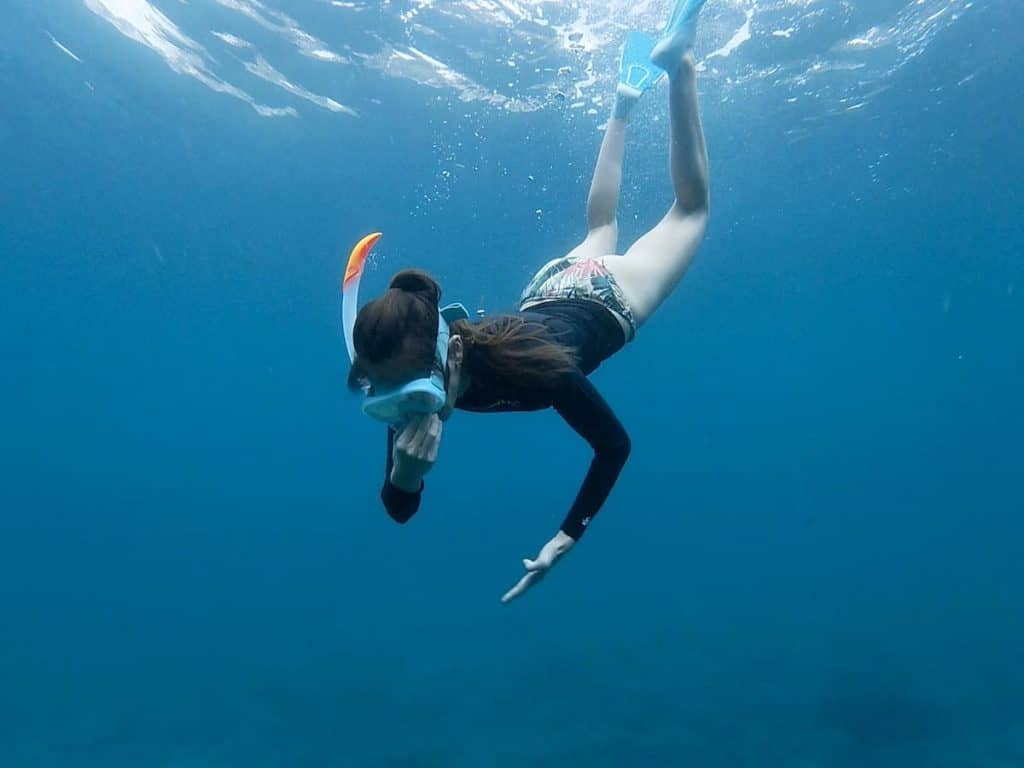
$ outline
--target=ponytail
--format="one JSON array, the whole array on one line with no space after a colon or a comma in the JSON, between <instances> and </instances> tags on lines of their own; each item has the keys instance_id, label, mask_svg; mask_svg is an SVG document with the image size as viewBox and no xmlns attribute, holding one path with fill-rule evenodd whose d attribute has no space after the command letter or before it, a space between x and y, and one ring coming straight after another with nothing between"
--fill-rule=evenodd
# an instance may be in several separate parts
<instances>
[{"instance_id":1,"label":"ponytail","mask_svg":"<svg viewBox=\"0 0 1024 768\"><path fill-rule=\"evenodd\" d=\"M473 323L467 320L458 320L451 324L451 333L463 339L467 364L471 376L474 370L482 368L497 377L512 380L531 388L552 389L560 378L577 366L576 354L572 348L552 340L543 326L514 315L508 315Z\"/></svg>"}]
</instances>

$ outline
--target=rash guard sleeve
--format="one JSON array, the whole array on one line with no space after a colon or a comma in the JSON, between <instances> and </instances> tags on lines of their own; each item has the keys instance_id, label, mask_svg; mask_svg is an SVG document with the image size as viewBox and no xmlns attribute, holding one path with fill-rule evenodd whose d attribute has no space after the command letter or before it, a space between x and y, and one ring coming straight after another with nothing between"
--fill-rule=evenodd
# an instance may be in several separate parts
<instances>
[{"instance_id":1,"label":"rash guard sleeve","mask_svg":"<svg viewBox=\"0 0 1024 768\"><path fill-rule=\"evenodd\" d=\"M574 430L587 441L594 450L594 455L579 491L561 526L561 530L575 540L579 539L608 496L629 456L631 444L628 434L605 400L582 372L577 369L567 376L553 399L553 407Z\"/></svg>"},{"instance_id":2,"label":"rash guard sleeve","mask_svg":"<svg viewBox=\"0 0 1024 768\"><path fill-rule=\"evenodd\" d=\"M393 466L394 430L387 428L387 449L384 481L381 492L381 498L388 515L398 523L406 523L418 510L422 496L423 482L421 481L419 490L412 493L400 489L391 482L391 474Z\"/></svg>"},{"instance_id":3,"label":"rash guard sleeve","mask_svg":"<svg viewBox=\"0 0 1024 768\"><path fill-rule=\"evenodd\" d=\"M563 377L555 389L535 394L537 406L544 407L548 403L592 447L594 454L577 495L561 525L561 530L577 541L606 500L628 458L631 448L630 439L624 428L607 403L582 371L575 369ZM393 466L394 432L388 428L385 474L381 495L387 514L398 523L405 523L413 517L419 509L423 488L422 481L419 490L411 493L404 491L393 484L390 479Z\"/></svg>"}]
</instances>

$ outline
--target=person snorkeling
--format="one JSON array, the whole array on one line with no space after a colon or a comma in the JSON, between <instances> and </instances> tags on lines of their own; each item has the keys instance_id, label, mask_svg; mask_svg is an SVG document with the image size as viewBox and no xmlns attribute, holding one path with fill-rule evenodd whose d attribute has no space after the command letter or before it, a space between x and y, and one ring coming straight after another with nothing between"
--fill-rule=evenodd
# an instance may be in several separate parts
<instances>
[{"instance_id":1,"label":"person snorkeling","mask_svg":"<svg viewBox=\"0 0 1024 768\"><path fill-rule=\"evenodd\" d=\"M534 559L524 558L525 573L500 599L508 603L536 585L581 537L606 500L630 454L630 438L610 407L586 377L632 339L678 284L705 235L709 213L708 161L699 113L693 48L698 16L706 0L678 0L659 41L631 31L625 42L613 112L604 134L587 201L587 236L573 251L542 266L522 293L519 312L471 320L461 305L440 306L441 288L426 272L409 268L394 275L386 292L355 312L358 283L364 260L380 234L365 237L354 249L343 284L346 339L352 361L348 387L364 394L363 411L388 425L386 471L381 496L388 515L405 524L419 509L426 476L438 458L444 424L456 409L473 412L530 411L552 407L593 447L594 455L577 496L557 531ZM617 255L617 207L628 116L642 94L665 74L669 78L670 172L675 198L666 216L621 255Z\"/></svg>"}]
</instances>

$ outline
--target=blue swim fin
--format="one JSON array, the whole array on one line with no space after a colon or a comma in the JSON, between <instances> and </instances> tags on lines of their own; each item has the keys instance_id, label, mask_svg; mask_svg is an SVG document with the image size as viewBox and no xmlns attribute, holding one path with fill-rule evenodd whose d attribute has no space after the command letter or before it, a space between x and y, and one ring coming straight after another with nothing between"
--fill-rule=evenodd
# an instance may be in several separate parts
<instances>
[{"instance_id":1,"label":"blue swim fin","mask_svg":"<svg viewBox=\"0 0 1024 768\"><path fill-rule=\"evenodd\" d=\"M677 0L672 13L663 31L661 39L657 41L651 54L652 61L662 69L677 66L680 58L695 45L697 21L706 0Z\"/></svg>"},{"instance_id":2,"label":"blue swim fin","mask_svg":"<svg viewBox=\"0 0 1024 768\"><path fill-rule=\"evenodd\" d=\"M665 72L650 61L650 57L656 42L654 38L638 31L629 31L624 42L620 63L618 91L624 95L637 98L665 76Z\"/></svg>"},{"instance_id":3,"label":"blue swim fin","mask_svg":"<svg viewBox=\"0 0 1024 768\"><path fill-rule=\"evenodd\" d=\"M694 23L707 0L677 0L672 13L663 30L663 35L667 35L673 33L686 23Z\"/></svg>"}]
</instances>

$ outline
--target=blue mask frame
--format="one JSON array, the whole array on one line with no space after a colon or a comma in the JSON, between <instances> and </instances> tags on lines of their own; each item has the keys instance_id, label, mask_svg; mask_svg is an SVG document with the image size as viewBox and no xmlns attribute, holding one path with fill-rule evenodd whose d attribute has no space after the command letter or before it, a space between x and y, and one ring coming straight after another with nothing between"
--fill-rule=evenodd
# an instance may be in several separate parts
<instances>
[{"instance_id":1,"label":"blue mask frame","mask_svg":"<svg viewBox=\"0 0 1024 768\"><path fill-rule=\"evenodd\" d=\"M404 384L393 387L367 387L362 407L363 412L370 417L398 427L411 417L440 412L444 408L447 398L445 379L450 338L450 323L460 319L468 319L470 315L462 303L453 303L439 308L437 335L433 365L429 375L418 377Z\"/></svg>"}]
</instances>

